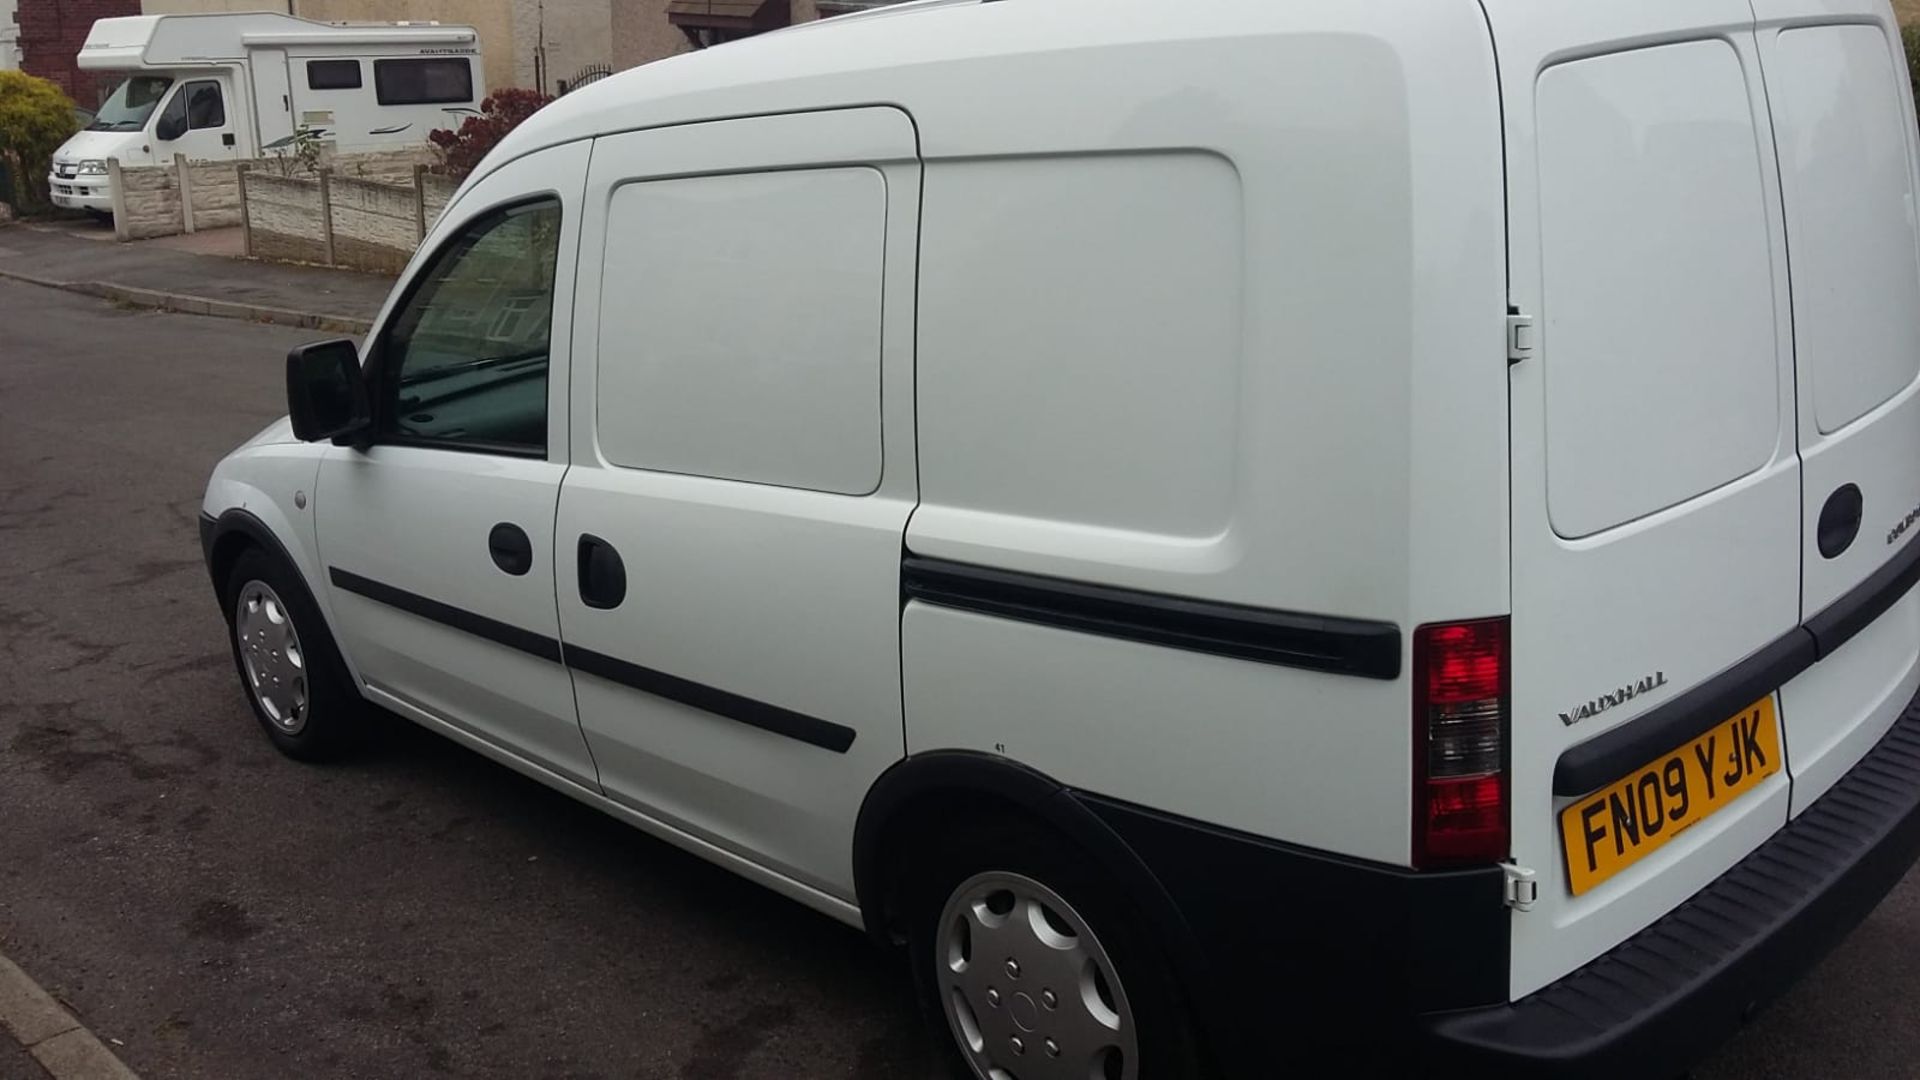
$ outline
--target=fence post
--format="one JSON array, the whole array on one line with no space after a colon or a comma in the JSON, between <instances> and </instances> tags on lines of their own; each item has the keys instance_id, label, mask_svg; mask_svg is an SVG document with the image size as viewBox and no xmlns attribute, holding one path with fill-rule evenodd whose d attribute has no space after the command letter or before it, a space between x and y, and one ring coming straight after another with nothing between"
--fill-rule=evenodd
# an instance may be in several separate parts
<instances>
[{"instance_id":1,"label":"fence post","mask_svg":"<svg viewBox=\"0 0 1920 1080\"><path fill-rule=\"evenodd\" d=\"M427 165L415 164L413 170L416 234L416 243L424 240L426 229L424 178L427 172Z\"/></svg>"},{"instance_id":2,"label":"fence post","mask_svg":"<svg viewBox=\"0 0 1920 1080\"><path fill-rule=\"evenodd\" d=\"M331 267L336 265L335 235L331 212L331 167L324 167L319 170L319 185L325 257L326 264Z\"/></svg>"},{"instance_id":3,"label":"fence post","mask_svg":"<svg viewBox=\"0 0 1920 1080\"><path fill-rule=\"evenodd\" d=\"M243 255L248 258L255 257L252 237L247 185L247 178L250 168L250 164L242 163L236 166L236 179L241 217L241 225L243 232Z\"/></svg>"},{"instance_id":4,"label":"fence post","mask_svg":"<svg viewBox=\"0 0 1920 1080\"><path fill-rule=\"evenodd\" d=\"M184 233L191 234L196 231L192 201L192 192L190 172L185 154L177 152L173 155L180 201L182 208L182 225Z\"/></svg>"},{"instance_id":5,"label":"fence post","mask_svg":"<svg viewBox=\"0 0 1920 1080\"><path fill-rule=\"evenodd\" d=\"M131 239L124 178L119 160L115 157L108 157L107 163L116 241L126 242Z\"/></svg>"}]
</instances>

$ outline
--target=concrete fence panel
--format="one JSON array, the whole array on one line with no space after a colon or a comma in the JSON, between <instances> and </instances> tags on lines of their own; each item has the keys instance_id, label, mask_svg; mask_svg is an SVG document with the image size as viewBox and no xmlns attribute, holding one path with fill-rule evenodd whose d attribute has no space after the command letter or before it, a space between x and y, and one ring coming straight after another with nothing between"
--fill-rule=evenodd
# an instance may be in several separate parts
<instances>
[{"instance_id":1,"label":"concrete fence panel","mask_svg":"<svg viewBox=\"0 0 1920 1080\"><path fill-rule=\"evenodd\" d=\"M247 177L245 214L250 234L251 253L257 257L284 261L320 263L326 261L326 224L319 180L283 177L266 172L250 171Z\"/></svg>"},{"instance_id":2,"label":"concrete fence panel","mask_svg":"<svg viewBox=\"0 0 1920 1080\"><path fill-rule=\"evenodd\" d=\"M172 166L156 166L119 169L120 201L116 205L116 232L119 239L130 240L179 234L185 230L185 223L178 176ZM124 206L124 221L117 211Z\"/></svg>"}]
</instances>

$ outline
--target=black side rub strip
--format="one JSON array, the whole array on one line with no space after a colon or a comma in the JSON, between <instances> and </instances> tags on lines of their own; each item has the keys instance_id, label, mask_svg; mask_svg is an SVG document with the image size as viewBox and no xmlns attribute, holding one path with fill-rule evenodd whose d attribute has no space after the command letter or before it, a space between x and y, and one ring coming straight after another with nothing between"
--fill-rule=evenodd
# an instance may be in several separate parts
<instances>
[{"instance_id":1,"label":"black side rub strip","mask_svg":"<svg viewBox=\"0 0 1920 1080\"><path fill-rule=\"evenodd\" d=\"M555 663L561 662L561 647L557 640L330 566L329 577L334 586L386 605Z\"/></svg>"},{"instance_id":2,"label":"black side rub strip","mask_svg":"<svg viewBox=\"0 0 1920 1080\"><path fill-rule=\"evenodd\" d=\"M1394 623L1281 611L1183 598L909 555L903 559L903 587L908 598L942 606L1112 637L1298 668L1388 680L1397 679L1401 669L1401 631Z\"/></svg>"},{"instance_id":3,"label":"black side rub strip","mask_svg":"<svg viewBox=\"0 0 1920 1080\"><path fill-rule=\"evenodd\" d=\"M1901 600L1920 577L1920 544L1909 541L1906 549L1860 584L1806 621L1803 628L1813 636L1819 657L1823 659Z\"/></svg>"},{"instance_id":4,"label":"black side rub strip","mask_svg":"<svg viewBox=\"0 0 1920 1080\"><path fill-rule=\"evenodd\" d=\"M837 753L846 753L856 736L854 729L573 646L563 646L560 641L336 568L328 568L333 585L385 605L415 615L573 669Z\"/></svg>"},{"instance_id":5,"label":"black side rub strip","mask_svg":"<svg viewBox=\"0 0 1920 1080\"><path fill-rule=\"evenodd\" d=\"M585 649L569 645L563 647L567 665L572 669L838 753L846 753L857 735L853 729Z\"/></svg>"},{"instance_id":6,"label":"black side rub strip","mask_svg":"<svg viewBox=\"0 0 1920 1080\"><path fill-rule=\"evenodd\" d=\"M1633 720L1566 750L1556 764L1553 787L1555 795L1572 796L1588 793L1704 733L1739 710L1775 690L1833 652L1905 596L1920 577L1920 542L1913 543L1878 571L1804 623L1708 681Z\"/></svg>"}]
</instances>

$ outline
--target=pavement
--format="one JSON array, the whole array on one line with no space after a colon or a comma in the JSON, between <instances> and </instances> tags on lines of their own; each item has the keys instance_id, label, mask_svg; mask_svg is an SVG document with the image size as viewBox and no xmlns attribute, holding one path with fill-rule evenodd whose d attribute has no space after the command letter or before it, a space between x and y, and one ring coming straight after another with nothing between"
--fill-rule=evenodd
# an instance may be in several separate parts
<instances>
[{"instance_id":1,"label":"pavement","mask_svg":"<svg viewBox=\"0 0 1920 1080\"><path fill-rule=\"evenodd\" d=\"M645 835L435 736L394 719L370 751L334 767L299 766L272 751L243 702L198 550L195 515L207 471L222 454L283 411L281 356L312 332L236 321L126 310L89 297L0 282L0 949L146 1080L192 1077L786 1078L916 1079L939 1075L903 969L856 932ZM1916 1076L1920 1065L1920 871L1791 992L1693 1073L1697 1080ZM0 1076L11 1080L28 1066L0 1036Z\"/></svg>"},{"instance_id":2,"label":"pavement","mask_svg":"<svg viewBox=\"0 0 1920 1080\"><path fill-rule=\"evenodd\" d=\"M185 236L126 243L113 242L111 225L84 220L47 223L20 223L0 228L0 277L83 291L134 306L215 315L350 334L364 333L392 289L392 278L353 271L239 259L238 230L216 230Z\"/></svg>"}]
</instances>

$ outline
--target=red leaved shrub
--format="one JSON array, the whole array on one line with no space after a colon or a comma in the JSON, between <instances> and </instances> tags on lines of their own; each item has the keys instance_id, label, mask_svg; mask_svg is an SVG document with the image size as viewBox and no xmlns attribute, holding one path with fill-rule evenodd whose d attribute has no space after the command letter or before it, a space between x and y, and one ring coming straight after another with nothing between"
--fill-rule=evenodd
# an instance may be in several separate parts
<instances>
[{"instance_id":1,"label":"red leaved shrub","mask_svg":"<svg viewBox=\"0 0 1920 1080\"><path fill-rule=\"evenodd\" d=\"M554 98L530 89L508 88L493 93L482 101L480 114L467 117L457 130L439 129L429 133L429 140L439 153L445 173L455 177L466 177L505 135Z\"/></svg>"}]
</instances>

